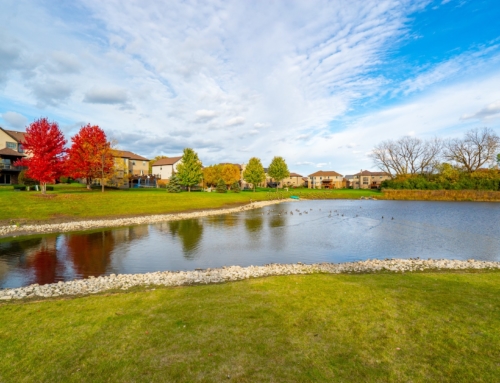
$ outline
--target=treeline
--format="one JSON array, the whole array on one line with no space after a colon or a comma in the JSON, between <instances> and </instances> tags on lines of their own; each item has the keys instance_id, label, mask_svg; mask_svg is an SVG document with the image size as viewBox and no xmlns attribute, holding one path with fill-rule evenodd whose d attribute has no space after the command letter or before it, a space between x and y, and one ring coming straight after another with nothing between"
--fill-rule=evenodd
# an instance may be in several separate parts
<instances>
[{"instance_id":1,"label":"treeline","mask_svg":"<svg viewBox=\"0 0 500 383\"><path fill-rule=\"evenodd\" d=\"M390 140L384 141L375 146L371 156L376 166L391 175L392 179L383 181L380 187L389 189L452 190L500 190L500 173L499 169L500 161L500 137L492 130L488 128L468 130L463 137L445 140L438 138L427 140L406 136L396 140Z\"/></svg>"}]
</instances>

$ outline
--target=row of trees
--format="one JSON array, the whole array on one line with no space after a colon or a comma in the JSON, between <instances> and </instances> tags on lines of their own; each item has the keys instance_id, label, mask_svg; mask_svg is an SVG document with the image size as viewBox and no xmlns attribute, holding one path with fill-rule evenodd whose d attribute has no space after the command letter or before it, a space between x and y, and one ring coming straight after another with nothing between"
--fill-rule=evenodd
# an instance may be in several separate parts
<instances>
[{"instance_id":1,"label":"row of trees","mask_svg":"<svg viewBox=\"0 0 500 383\"><path fill-rule=\"evenodd\" d=\"M390 174L393 178L383 182L382 187L394 189L446 189L459 190L464 189L487 190L500 190L500 172L493 167L487 168L488 163L492 165L496 162L500 167L500 137L492 130L488 128L482 129L473 129L466 132L463 138L455 138L447 140L435 138L426 141L415 137L403 137L397 140L388 140L376 145L371 155L374 162L380 169Z\"/></svg>"},{"instance_id":2,"label":"row of trees","mask_svg":"<svg viewBox=\"0 0 500 383\"><path fill-rule=\"evenodd\" d=\"M15 166L27 166L26 177L30 178L39 182L41 187L42 193L46 193L46 185L53 182L63 176L86 179L89 189L93 179L98 178L104 180L110 178L114 172L114 159L111 145L102 129L96 125L88 125L81 127L80 131L71 139L72 143L70 147L66 148L67 142L57 123L49 121L46 117L32 122L27 129L23 146L25 150L30 155L16 162ZM102 182L102 189L104 192L104 182Z\"/></svg>"},{"instance_id":3,"label":"row of trees","mask_svg":"<svg viewBox=\"0 0 500 383\"><path fill-rule=\"evenodd\" d=\"M46 193L46 185L53 182L63 176L75 178L85 179L89 189L94 179L100 179L103 192L105 182L115 174L115 161L112 150L112 144L108 140L104 131L98 126L89 124L82 126L79 132L71 138L72 145L66 149L67 142L57 123L49 121L46 117L35 121L27 128L24 145L25 151L31 155L16 162L16 166L27 166L26 177L37 181L41 184L42 193ZM177 191L180 185L187 187L188 191L203 180L207 185L216 186L222 182L230 190L240 179L240 170L238 166L231 164L222 164L209 166L203 169L202 164L196 152L190 148L185 148L183 154L182 161L178 166L174 182L169 189ZM260 159L252 157L243 173L243 179L255 187L265 181L266 175ZM289 176L289 171L285 160L281 157L274 157L268 169L268 175L278 183Z\"/></svg>"},{"instance_id":4,"label":"row of trees","mask_svg":"<svg viewBox=\"0 0 500 383\"><path fill-rule=\"evenodd\" d=\"M423 140L416 137L405 136L397 140L386 140L375 146L370 156L377 167L393 176L416 175L423 175L436 173L440 164L445 160L458 169L471 173L494 161L500 148L500 137L490 128L468 130L463 138L456 138L445 140L438 138Z\"/></svg>"}]
</instances>

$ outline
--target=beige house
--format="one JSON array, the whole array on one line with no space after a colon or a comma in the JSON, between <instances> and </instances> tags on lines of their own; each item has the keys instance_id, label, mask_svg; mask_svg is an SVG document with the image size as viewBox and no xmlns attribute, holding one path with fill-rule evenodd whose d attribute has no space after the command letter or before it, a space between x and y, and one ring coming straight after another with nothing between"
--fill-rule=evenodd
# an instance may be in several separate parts
<instances>
[{"instance_id":1,"label":"beige house","mask_svg":"<svg viewBox=\"0 0 500 383\"><path fill-rule=\"evenodd\" d=\"M282 180L280 186L285 187L301 187L305 184L304 183L302 175L297 174L292 172L293 173L290 173L289 177Z\"/></svg>"},{"instance_id":2,"label":"beige house","mask_svg":"<svg viewBox=\"0 0 500 383\"><path fill-rule=\"evenodd\" d=\"M351 186L355 189L378 189L383 181L391 178L390 174L385 172L372 172L365 170L358 173L353 176L353 180Z\"/></svg>"},{"instance_id":3,"label":"beige house","mask_svg":"<svg viewBox=\"0 0 500 383\"><path fill-rule=\"evenodd\" d=\"M177 167L182 161L182 156L174 157L164 158L157 161L153 163L152 168L152 172L155 177L162 180L169 180L173 174L177 172Z\"/></svg>"},{"instance_id":4,"label":"beige house","mask_svg":"<svg viewBox=\"0 0 500 383\"><path fill-rule=\"evenodd\" d=\"M343 187L343 176L335 171L318 171L308 176L309 178L308 188L317 189L339 189Z\"/></svg>"},{"instance_id":5,"label":"beige house","mask_svg":"<svg viewBox=\"0 0 500 383\"><path fill-rule=\"evenodd\" d=\"M149 175L149 159L129 151L117 150L113 150L113 155L115 159L115 164L121 167L125 174L128 174L134 176L145 175Z\"/></svg>"},{"instance_id":6,"label":"beige house","mask_svg":"<svg viewBox=\"0 0 500 383\"><path fill-rule=\"evenodd\" d=\"M0 184L6 185L11 184L17 184L18 180L19 174L23 168L14 165L15 162L25 156L22 144L24 141L25 133L17 131L7 130L0 127Z\"/></svg>"}]
</instances>

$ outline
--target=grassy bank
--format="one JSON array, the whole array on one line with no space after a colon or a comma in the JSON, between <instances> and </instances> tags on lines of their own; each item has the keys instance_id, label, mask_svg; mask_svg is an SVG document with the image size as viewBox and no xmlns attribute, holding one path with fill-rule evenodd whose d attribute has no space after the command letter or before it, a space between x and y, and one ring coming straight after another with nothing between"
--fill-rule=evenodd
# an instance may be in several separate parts
<instances>
[{"instance_id":1,"label":"grassy bank","mask_svg":"<svg viewBox=\"0 0 500 383\"><path fill-rule=\"evenodd\" d=\"M444 201L500 201L500 191L463 190L398 190L384 189L383 193L384 199L393 200L421 200Z\"/></svg>"},{"instance_id":2,"label":"grassy bank","mask_svg":"<svg viewBox=\"0 0 500 383\"><path fill-rule=\"evenodd\" d=\"M77 184L70 185L56 185L54 192L48 192L46 197L37 192L14 191L12 187L0 187L0 203L3 208L0 211L0 224L36 221L42 221L51 219L65 220L156 214L163 214L196 210L213 209L249 203L250 199L257 201L275 199L278 195L282 197L297 194L303 197L323 199L328 198L358 198L362 196L379 195L379 192L352 190L315 190L299 189L285 193L278 193L274 190L262 189L256 192L246 191L239 193L227 193L223 194L198 192L173 194L167 192L163 189L144 189L110 190L102 193L98 190L89 191L84 186Z\"/></svg>"},{"instance_id":3,"label":"grassy bank","mask_svg":"<svg viewBox=\"0 0 500 383\"><path fill-rule=\"evenodd\" d=\"M492 382L500 379L500 273L450 273L331 275L324 274L262 278L227 284L137 291L106 296L92 296L74 299L0 305L0 382L217 382L224 381L247 382L302 382L309 381L332 382L429 382Z\"/></svg>"}]
</instances>

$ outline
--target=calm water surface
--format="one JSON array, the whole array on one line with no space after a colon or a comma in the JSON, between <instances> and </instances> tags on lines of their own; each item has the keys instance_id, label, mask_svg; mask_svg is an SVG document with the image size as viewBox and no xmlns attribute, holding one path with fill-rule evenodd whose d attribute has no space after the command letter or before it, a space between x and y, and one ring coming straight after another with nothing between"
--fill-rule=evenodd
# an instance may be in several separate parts
<instances>
[{"instance_id":1,"label":"calm water surface","mask_svg":"<svg viewBox=\"0 0 500 383\"><path fill-rule=\"evenodd\" d=\"M296 203L287 203L235 214L189 220L79 233L57 234L26 238L21 237L0 242L0 288L17 287L36 283L43 284L115 273L140 273L169 270L188 270L229 265L262 265L268 263L295 263L340 262L379 258L432 258L500 260L500 203L474 203L350 200L333 201L303 201Z\"/></svg>"}]
</instances>

